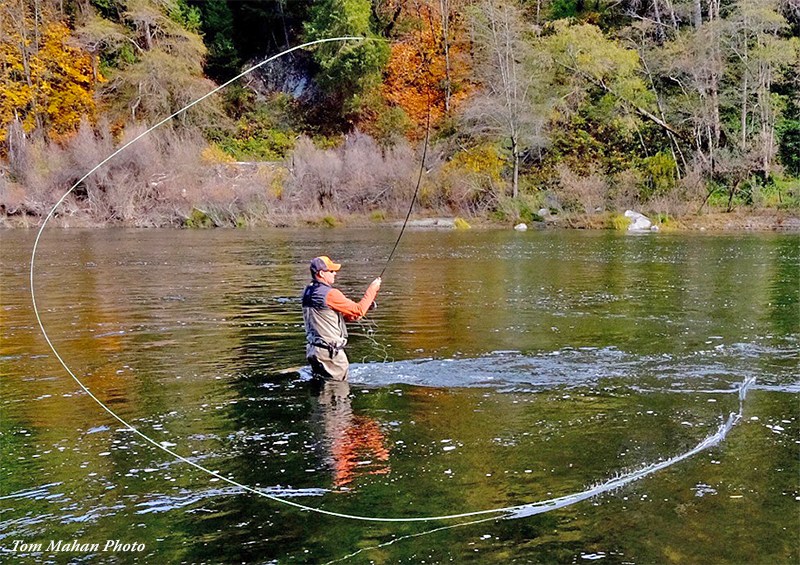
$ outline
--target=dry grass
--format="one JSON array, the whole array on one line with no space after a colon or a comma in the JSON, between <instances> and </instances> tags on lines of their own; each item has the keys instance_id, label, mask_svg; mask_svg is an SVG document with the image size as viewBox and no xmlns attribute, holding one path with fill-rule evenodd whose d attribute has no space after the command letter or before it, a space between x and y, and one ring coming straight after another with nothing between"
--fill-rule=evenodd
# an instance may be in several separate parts
<instances>
[{"instance_id":1,"label":"dry grass","mask_svg":"<svg viewBox=\"0 0 800 565\"><path fill-rule=\"evenodd\" d=\"M559 165L558 170L561 192L568 207L570 202L579 205L586 214L595 214L598 208L603 212L608 194L608 183L606 177L593 171L588 175L580 175L571 171L566 165Z\"/></svg>"},{"instance_id":2,"label":"dry grass","mask_svg":"<svg viewBox=\"0 0 800 565\"><path fill-rule=\"evenodd\" d=\"M159 130L144 138L99 169L66 198L54 217L54 224L73 226L125 225L130 226L314 226L365 225L405 217L420 171L421 148L399 143L394 149L383 149L369 136L355 132L338 147L319 148L310 139L300 139L287 163L236 163L211 145L196 131ZM631 171L607 178L595 173L581 176L563 167L558 172L560 187L557 196L565 205L559 224L582 228L603 228L612 224L609 213L596 213L596 208L617 210L636 209L652 217L669 217L678 229L776 229L793 224L791 211L743 212L717 215L709 203L703 216L694 215L705 192L699 175L690 172L671 192L643 203L636 200L642 176ZM10 130L8 161L0 163L0 226L37 226L65 191L92 167L143 130L134 128L125 131L121 139L114 139L106 127L84 125L68 143L60 145L26 137L19 128ZM434 216L464 216L473 226L492 216L505 224L534 219L538 208L547 204L541 193L523 195L513 200L504 195L508 188L504 178L481 173L452 161L447 164L435 146L430 148L426 160L416 212Z\"/></svg>"}]
</instances>

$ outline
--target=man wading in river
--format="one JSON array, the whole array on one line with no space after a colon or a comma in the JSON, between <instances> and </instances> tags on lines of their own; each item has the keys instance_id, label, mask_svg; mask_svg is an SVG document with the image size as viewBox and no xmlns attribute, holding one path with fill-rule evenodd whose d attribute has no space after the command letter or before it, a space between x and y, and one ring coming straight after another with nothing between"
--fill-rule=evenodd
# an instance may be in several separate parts
<instances>
[{"instance_id":1,"label":"man wading in river","mask_svg":"<svg viewBox=\"0 0 800 565\"><path fill-rule=\"evenodd\" d=\"M307 338L306 354L314 375L327 379L342 381L347 379L349 364L344 348L347 343L347 332L345 321L354 321L360 319L370 308L381 285L381 278L375 279L369 286L360 302L356 303L348 299L340 290L333 288L336 273L340 270L341 265L333 262L327 255L312 259L310 267L312 282L305 288L302 299L304 325Z\"/></svg>"}]
</instances>

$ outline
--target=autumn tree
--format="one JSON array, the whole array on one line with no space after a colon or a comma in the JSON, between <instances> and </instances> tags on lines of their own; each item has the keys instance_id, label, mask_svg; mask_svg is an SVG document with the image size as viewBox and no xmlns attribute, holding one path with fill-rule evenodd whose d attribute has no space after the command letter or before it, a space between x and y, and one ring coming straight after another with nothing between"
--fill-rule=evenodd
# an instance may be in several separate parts
<instances>
[{"instance_id":1,"label":"autumn tree","mask_svg":"<svg viewBox=\"0 0 800 565\"><path fill-rule=\"evenodd\" d=\"M102 77L94 73L90 55L70 40L70 31L66 24L58 19L60 13L22 0L1 0L0 5L0 141L4 140L6 127L13 120L20 121L25 131L29 132L35 129L53 138L59 138L76 131L83 117L93 118L96 110L94 96L95 86Z\"/></svg>"},{"instance_id":2,"label":"autumn tree","mask_svg":"<svg viewBox=\"0 0 800 565\"><path fill-rule=\"evenodd\" d=\"M383 9L398 16L398 21L407 30L397 33L391 47L391 56L385 70L382 93L390 105L400 108L418 128L426 123L429 108L433 124L468 97L471 87L471 72L467 39L466 18L452 9L454 0L437 0L431 3L419 2L389 2Z\"/></svg>"}]
</instances>

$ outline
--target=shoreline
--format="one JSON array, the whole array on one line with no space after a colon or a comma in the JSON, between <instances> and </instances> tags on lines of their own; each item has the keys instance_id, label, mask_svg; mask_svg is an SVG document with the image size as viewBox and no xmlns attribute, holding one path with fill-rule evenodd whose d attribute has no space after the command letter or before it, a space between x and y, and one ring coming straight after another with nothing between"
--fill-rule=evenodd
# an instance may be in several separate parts
<instances>
[{"instance_id":1,"label":"shoreline","mask_svg":"<svg viewBox=\"0 0 800 565\"><path fill-rule=\"evenodd\" d=\"M159 225L150 223L128 222L96 222L87 217L77 215L51 218L49 227L65 229L110 229L117 228L132 229L255 229L262 228L295 229L299 228L325 229L384 227L401 228L404 217L393 217L376 219L363 213L346 213L338 214L321 211L316 215L308 213L278 215L239 225L207 225L194 227L173 222ZM653 223L659 226L659 232L765 232L800 233L800 211L766 210L738 210L731 212L712 212L674 217L670 215L666 223ZM555 214L541 220L529 221L503 221L487 216L435 215L432 210L430 214L414 214L409 221L407 228L420 230L458 231L468 229L513 229L518 223L526 223L527 229L535 231L560 229L628 231L614 227L612 219L615 215L609 212L590 215L584 214ZM0 230L27 229L38 229L41 225L43 217L29 217L1 216L0 221Z\"/></svg>"}]
</instances>

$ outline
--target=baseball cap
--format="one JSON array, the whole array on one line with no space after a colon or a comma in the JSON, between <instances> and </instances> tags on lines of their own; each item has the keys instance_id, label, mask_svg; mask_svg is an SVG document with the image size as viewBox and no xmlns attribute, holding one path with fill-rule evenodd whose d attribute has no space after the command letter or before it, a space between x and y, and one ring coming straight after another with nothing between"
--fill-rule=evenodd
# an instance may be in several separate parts
<instances>
[{"instance_id":1,"label":"baseball cap","mask_svg":"<svg viewBox=\"0 0 800 565\"><path fill-rule=\"evenodd\" d=\"M332 261L329 257L325 256L315 257L311 262L310 267L312 274L315 274L321 271L339 271L341 268L341 264L336 263Z\"/></svg>"}]
</instances>

